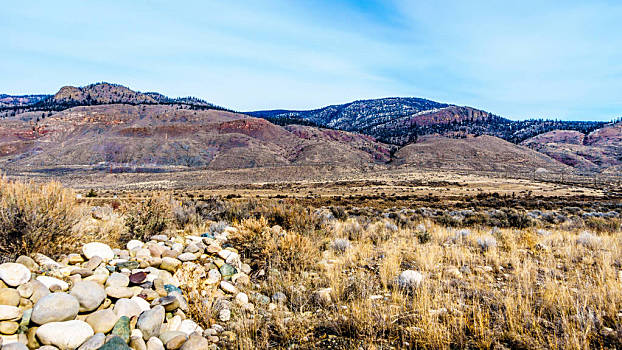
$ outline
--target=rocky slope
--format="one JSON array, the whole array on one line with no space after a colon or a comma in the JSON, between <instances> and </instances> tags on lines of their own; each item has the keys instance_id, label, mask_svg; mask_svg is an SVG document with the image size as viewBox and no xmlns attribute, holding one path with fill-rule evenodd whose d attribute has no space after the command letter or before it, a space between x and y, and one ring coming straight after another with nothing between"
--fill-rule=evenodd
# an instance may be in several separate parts
<instances>
[{"instance_id":1,"label":"rocky slope","mask_svg":"<svg viewBox=\"0 0 622 350\"><path fill-rule=\"evenodd\" d=\"M609 172L622 164L622 123L617 123L597 129L586 135L579 132L568 130L556 130L530 138L521 143L530 148L547 155L563 163L574 167L581 170Z\"/></svg>"}]
</instances>

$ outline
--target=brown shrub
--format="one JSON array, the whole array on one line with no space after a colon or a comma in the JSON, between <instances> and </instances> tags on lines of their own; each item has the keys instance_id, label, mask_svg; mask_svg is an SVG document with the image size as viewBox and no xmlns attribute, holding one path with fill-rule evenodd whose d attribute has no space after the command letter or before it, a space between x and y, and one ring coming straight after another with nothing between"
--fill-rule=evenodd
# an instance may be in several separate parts
<instances>
[{"instance_id":1,"label":"brown shrub","mask_svg":"<svg viewBox=\"0 0 622 350\"><path fill-rule=\"evenodd\" d=\"M127 233L120 238L124 242L132 239L136 239L144 241L148 240L151 236L164 233L174 221L173 205L171 197L165 194L160 193L156 193L145 199L136 205L127 204L125 210L126 215L125 224L127 228Z\"/></svg>"},{"instance_id":2,"label":"brown shrub","mask_svg":"<svg viewBox=\"0 0 622 350\"><path fill-rule=\"evenodd\" d=\"M0 252L3 260L12 259L22 254L26 255L38 252L48 255L55 255L65 251L76 244L76 236L72 235L72 228L79 220L80 212L75 193L56 182L41 184L10 181L5 177L0 177Z\"/></svg>"}]
</instances>

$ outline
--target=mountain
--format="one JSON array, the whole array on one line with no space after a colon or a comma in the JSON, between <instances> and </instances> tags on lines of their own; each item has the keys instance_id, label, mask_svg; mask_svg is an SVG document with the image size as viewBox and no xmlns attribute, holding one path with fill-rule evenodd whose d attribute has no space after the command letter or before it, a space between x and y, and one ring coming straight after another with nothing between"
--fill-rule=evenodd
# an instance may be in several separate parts
<instances>
[{"instance_id":1,"label":"mountain","mask_svg":"<svg viewBox=\"0 0 622 350\"><path fill-rule=\"evenodd\" d=\"M523 141L521 144L551 157L563 163L579 169L593 171L612 171L617 167L622 166L622 121L615 124L610 124L586 134L570 130L556 130L541 134Z\"/></svg>"},{"instance_id":2,"label":"mountain","mask_svg":"<svg viewBox=\"0 0 622 350\"><path fill-rule=\"evenodd\" d=\"M442 169L458 169L529 174L540 168L553 172L569 172L575 169L610 173L619 164L620 144L619 129L610 129L602 123L549 121L543 120L512 121L478 109L451 105L418 98L394 98L360 101L308 111L289 111L279 110L245 113L237 113L196 98L170 98L155 92L138 92L117 84L99 83L81 87L64 86L55 94L29 104L0 107L0 165L6 169L47 171L53 169L124 171L164 171L190 169L247 169L277 167L304 169L297 172L303 173L316 166L358 172L368 169L410 167ZM595 152L592 158L581 156L587 148ZM571 149L559 157L561 147ZM553 132L564 128L570 131ZM569 161L574 156L578 161Z\"/></svg>"},{"instance_id":3,"label":"mountain","mask_svg":"<svg viewBox=\"0 0 622 350\"><path fill-rule=\"evenodd\" d=\"M148 103L139 105L119 104L108 104L75 107L59 112L36 123L21 121L18 116L11 119L0 128L0 149L8 166L23 168L81 166L96 166L104 169L130 167L165 168L169 166L204 167L211 169L231 169L255 167L334 163L349 167L365 166L369 164L388 161L390 152L389 147L367 137L340 131L331 130L326 134L319 130L307 131L302 127L283 128L265 120L231 112L213 109L203 110L193 110L183 105L156 105Z\"/></svg>"},{"instance_id":4,"label":"mountain","mask_svg":"<svg viewBox=\"0 0 622 350\"><path fill-rule=\"evenodd\" d=\"M305 111L274 110L249 112L247 114L269 120L277 124L295 124L299 121L318 126L367 134L383 142L398 145L404 145L416 141L418 137L425 135L439 135L458 138L474 135L492 135L517 144L526 139L544 132L562 128L587 132L594 130L605 124L598 122L575 122L540 120L513 121L488 112L470 107L453 105L417 98L403 98L395 97L378 99L356 101L340 105L333 105L318 109Z\"/></svg>"},{"instance_id":5,"label":"mountain","mask_svg":"<svg viewBox=\"0 0 622 350\"><path fill-rule=\"evenodd\" d=\"M35 104L51 97L51 95L14 95L0 94L0 107L10 107L25 106Z\"/></svg>"}]
</instances>

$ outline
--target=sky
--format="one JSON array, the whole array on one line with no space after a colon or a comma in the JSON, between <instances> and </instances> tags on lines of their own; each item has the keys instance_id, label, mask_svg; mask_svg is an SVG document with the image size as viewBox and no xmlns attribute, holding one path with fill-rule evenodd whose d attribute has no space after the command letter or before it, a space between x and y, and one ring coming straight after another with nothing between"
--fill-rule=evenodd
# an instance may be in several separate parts
<instances>
[{"instance_id":1,"label":"sky","mask_svg":"<svg viewBox=\"0 0 622 350\"><path fill-rule=\"evenodd\" d=\"M389 1L304 1L288 0L236 1L208 0L194 1L124 0L34 1L5 1L0 12L0 94L54 93L64 85L81 86L100 81L118 83L140 91L156 91L172 97L196 96L218 105L240 111L271 109L309 109L361 99L397 96L411 96L478 108L512 119L541 118L576 120L609 120L622 116L622 4L618 1Z\"/></svg>"}]
</instances>

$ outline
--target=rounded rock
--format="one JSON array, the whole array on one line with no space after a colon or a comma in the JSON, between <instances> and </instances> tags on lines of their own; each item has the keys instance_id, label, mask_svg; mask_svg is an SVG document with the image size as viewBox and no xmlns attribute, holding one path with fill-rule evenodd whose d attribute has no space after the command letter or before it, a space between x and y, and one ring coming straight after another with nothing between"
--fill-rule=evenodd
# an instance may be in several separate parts
<instances>
[{"instance_id":1,"label":"rounded rock","mask_svg":"<svg viewBox=\"0 0 622 350\"><path fill-rule=\"evenodd\" d=\"M157 305L152 309L143 312L139 317L136 326L139 329L143 332L143 339L148 340L152 337L156 337L159 335L161 327L164 321L165 317L165 310L163 306Z\"/></svg>"},{"instance_id":2,"label":"rounded rock","mask_svg":"<svg viewBox=\"0 0 622 350\"><path fill-rule=\"evenodd\" d=\"M103 287L96 282L88 281L82 281L75 283L70 292L70 295L74 296L79 302L80 306L79 312L87 312L92 311L98 308L105 299L107 294Z\"/></svg>"},{"instance_id":3,"label":"rounded rock","mask_svg":"<svg viewBox=\"0 0 622 350\"><path fill-rule=\"evenodd\" d=\"M98 242L94 242L86 244L82 247L83 254L88 260L95 256L99 256L102 260L107 261L112 260L115 254L111 248L106 244Z\"/></svg>"},{"instance_id":4,"label":"rounded rock","mask_svg":"<svg viewBox=\"0 0 622 350\"><path fill-rule=\"evenodd\" d=\"M77 316L80 307L79 302L75 297L66 293L54 293L43 297L34 305L32 314L31 321L37 324L42 325L52 322L58 322L72 320Z\"/></svg>"},{"instance_id":5,"label":"rounded rock","mask_svg":"<svg viewBox=\"0 0 622 350\"><path fill-rule=\"evenodd\" d=\"M36 334L42 344L56 346L61 349L76 349L92 336L94 335L93 329L85 322L76 320L70 320L72 321L46 323L37 329Z\"/></svg>"},{"instance_id":6,"label":"rounded rock","mask_svg":"<svg viewBox=\"0 0 622 350\"><path fill-rule=\"evenodd\" d=\"M110 309L106 309L97 311L87 316L85 321L92 327L95 332L100 333L106 333L110 332L116 323L119 317L118 318L117 314Z\"/></svg>"},{"instance_id":7,"label":"rounded rock","mask_svg":"<svg viewBox=\"0 0 622 350\"><path fill-rule=\"evenodd\" d=\"M100 348L104 345L105 341L105 334L101 333L96 333L85 341L78 349L79 350L96 350Z\"/></svg>"},{"instance_id":8,"label":"rounded rock","mask_svg":"<svg viewBox=\"0 0 622 350\"><path fill-rule=\"evenodd\" d=\"M3 288L5 289L0 289L0 305L4 305L17 306L19 305L21 296L18 290L10 288Z\"/></svg>"},{"instance_id":9,"label":"rounded rock","mask_svg":"<svg viewBox=\"0 0 622 350\"><path fill-rule=\"evenodd\" d=\"M21 264L17 263L4 263L0 265L0 279L5 282L8 286L12 287L16 287L26 283L30 280L31 276L31 271L25 266Z\"/></svg>"},{"instance_id":10,"label":"rounded rock","mask_svg":"<svg viewBox=\"0 0 622 350\"><path fill-rule=\"evenodd\" d=\"M5 305L0 305L0 320L16 320L21 318L23 314L22 310L15 306Z\"/></svg>"}]
</instances>

